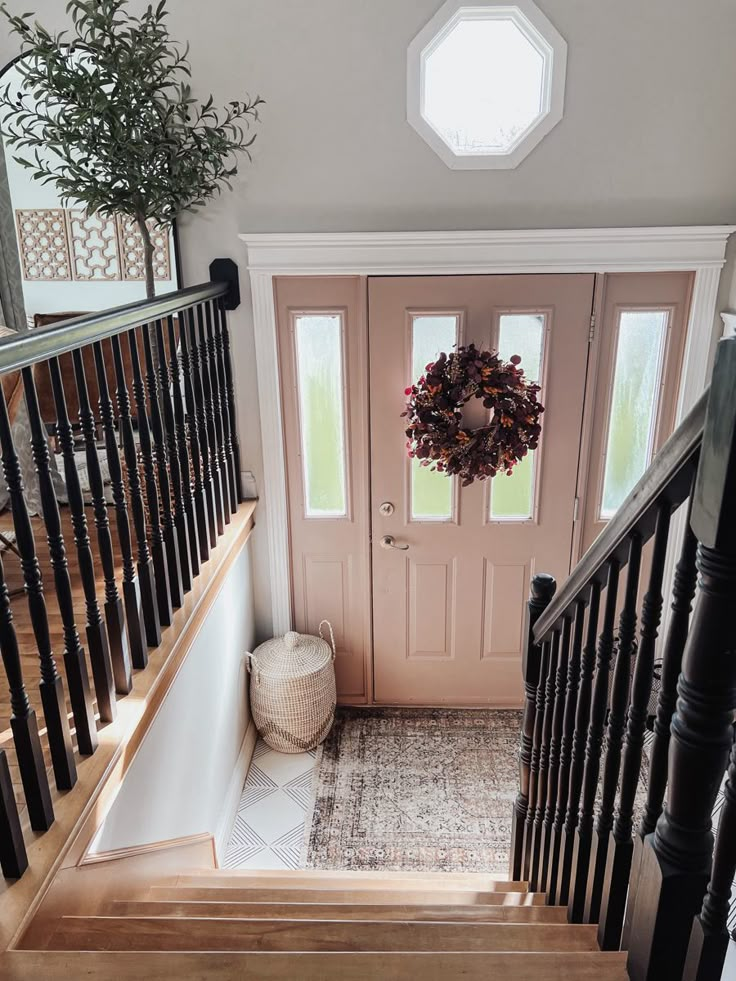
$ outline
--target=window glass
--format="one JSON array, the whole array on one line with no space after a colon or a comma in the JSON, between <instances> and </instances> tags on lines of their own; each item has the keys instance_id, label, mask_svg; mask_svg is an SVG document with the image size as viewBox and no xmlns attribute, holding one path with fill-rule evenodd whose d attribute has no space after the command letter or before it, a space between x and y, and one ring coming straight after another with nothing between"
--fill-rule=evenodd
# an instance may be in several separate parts
<instances>
[{"instance_id":1,"label":"window glass","mask_svg":"<svg viewBox=\"0 0 736 981\"><path fill-rule=\"evenodd\" d=\"M498 348L500 356L507 361L514 355L521 357L521 365L528 380L538 383L542 376L542 371L545 319L544 314L502 314L499 320L499 333ZM514 469L511 476L499 473L491 481L490 519L496 521L528 521L533 517L536 476L536 452L532 450Z\"/></svg>"},{"instance_id":2,"label":"window glass","mask_svg":"<svg viewBox=\"0 0 736 981\"><path fill-rule=\"evenodd\" d=\"M306 517L341 517L347 514L345 429L342 339L342 318L339 314L317 315L297 315L294 326L305 513Z\"/></svg>"},{"instance_id":3,"label":"window glass","mask_svg":"<svg viewBox=\"0 0 736 981\"><path fill-rule=\"evenodd\" d=\"M426 365L435 360L441 352L450 353L457 342L459 319L455 314L417 315L412 318L411 331L411 383L415 382L425 373ZM450 521L453 514L453 499L455 479L420 465L418 460L411 459L411 519L419 521Z\"/></svg>"},{"instance_id":4,"label":"window glass","mask_svg":"<svg viewBox=\"0 0 736 981\"><path fill-rule=\"evenodd\" d=\"M662 372L664 344L669 316L667 311L641 311L629 310L622 312L619 319L604 463L604 474L600 515L601 519L608 519L614 514L651 462L657 414L658 395Z\"/></svg>"},{"instance_id":5,"label":"window glass","mask_svg":"<svg viewBox=\"0 0 736 981\"><path fill-rule=\"evenodd\" d=\"M545 90L545 57L513 18L490 17L486 19L472 16L460 20L425 57L423 116L457 154L506 154L542 113Z\"/></svg>"}]
</instances>

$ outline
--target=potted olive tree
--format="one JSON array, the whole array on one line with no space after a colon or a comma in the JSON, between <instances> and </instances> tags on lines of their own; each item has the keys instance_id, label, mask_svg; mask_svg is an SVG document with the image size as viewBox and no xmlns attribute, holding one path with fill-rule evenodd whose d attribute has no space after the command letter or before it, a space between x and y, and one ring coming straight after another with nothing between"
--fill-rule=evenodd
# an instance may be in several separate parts
<instances>
[{"instance_id":1,"label":"potted olive tree","mask_svg":"<svg viewBox=\"0 0 736 981\"><path fill-rule=\"evenodd\" d=\"M0 91L0 130L16 161L31 172L34 180L55 184L63 203L75 203L106 218L123 214L136 224L144 243L146 296L155 296L153 251L149 222L166 229L180 213L197 209L227 186L237 173L237 154L247 155L255 137L250 128L258 119L259 97L231 102L222 110L214 108L212 96L202 103L191 95L188 48L170 39L165 0L135 16L128 10L128 0L69 0L66 9L71 18L71 30L53 34L35 20L32 13L12 15L3 2L0 11L20 40L22 56L18 64L23 81L22 92L9 85Z\"/></svg>"}]
</instances>

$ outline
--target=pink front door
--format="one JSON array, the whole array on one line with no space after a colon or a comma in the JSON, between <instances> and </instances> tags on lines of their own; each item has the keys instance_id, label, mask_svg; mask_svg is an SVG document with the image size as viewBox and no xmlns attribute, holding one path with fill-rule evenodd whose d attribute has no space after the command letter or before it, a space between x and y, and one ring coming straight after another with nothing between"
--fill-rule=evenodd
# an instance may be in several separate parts
<instances>
[{"instance_id":1,"label":"pink front door","mask_svg":"<svg viewBox=\"0 0 736 981\"><path fill-rule=\"evenodd\" d=\"M375 701L401 704L520 705L522 693L521 661L523 620L530 577L536 572L550 572L562 581L569 572L594 275L417 277L371 278L368 285L368 329L370 352L370 428L374 689ZM541 401L546 405L540 446L511 477L502 476L461 488L457 480L419 467L407 458L403 421L404 390L441 351L472 340L478 347L497 349L505 358L519 353L527 376L542 383ZM481 424L483 408L469 406L467 418Z\"/></svg>"}]
</instances>

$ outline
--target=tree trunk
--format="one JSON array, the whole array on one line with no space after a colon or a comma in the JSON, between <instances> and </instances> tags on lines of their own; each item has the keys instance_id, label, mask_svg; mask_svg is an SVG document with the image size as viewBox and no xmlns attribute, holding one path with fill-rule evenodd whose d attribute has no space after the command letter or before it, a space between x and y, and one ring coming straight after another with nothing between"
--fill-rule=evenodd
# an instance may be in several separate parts
<instances>
[{"instance_id":1,"label":"tree trunk","mask_svg":"<svg viewBox=\"0 0 736 981\"><path fill-rule=\"evenodd\" d=\"M155 285L153 259L154 249L149 229L145 217L140 214L135 217L143 242L146 295L149 300L155 298ZM151 343L152 362L155 372L159 371L159 358L155 324L151 323L147 327Z\"/></svg>"},{"instance_id":2,"label":"tree trunk","mask_svg":"<svg viewBox=\"0 0 736 981\"><path fill-rule=\"evenodd\" d=\"M155 287L153 261L154 249L146 219L141 215L136 215L136 221L143 241L144 257L144 267L146 291L147 298L151 299L155 297Z\"/></svg>"}]
</instances>

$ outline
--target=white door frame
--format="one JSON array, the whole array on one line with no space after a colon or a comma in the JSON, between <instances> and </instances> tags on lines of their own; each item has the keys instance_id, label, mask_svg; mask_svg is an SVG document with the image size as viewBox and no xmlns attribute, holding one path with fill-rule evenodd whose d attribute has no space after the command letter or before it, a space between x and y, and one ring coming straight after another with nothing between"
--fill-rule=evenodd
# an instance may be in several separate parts
<instances>
[{"instance_id":1,"label":"white door frame","mask_svg":"<svg viewBox=\"0 0 736 981\"><path fill-rule=\"evenodd\" d=\"M243 234L251 283L264 471L261 512L267 532L274 634L285 633L292 625L287 497L273 279L280 275L458 275L463 274L694 271L695 278L675 422L680 421L706 386L720 272L725 262L726 242L736 226L694 226L682 227L441 232ZM681 533L684 516L678 514L673 531Z\"/></svg>"}]
</instances>

